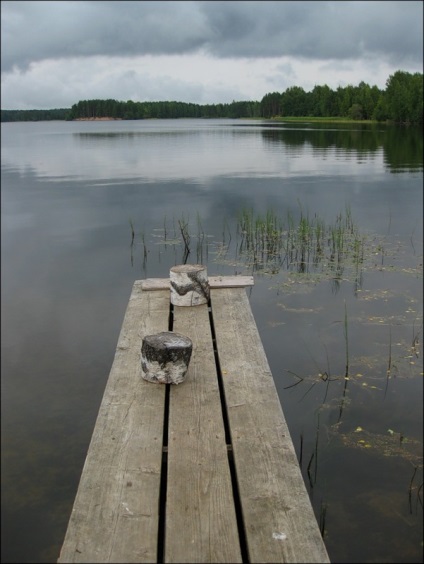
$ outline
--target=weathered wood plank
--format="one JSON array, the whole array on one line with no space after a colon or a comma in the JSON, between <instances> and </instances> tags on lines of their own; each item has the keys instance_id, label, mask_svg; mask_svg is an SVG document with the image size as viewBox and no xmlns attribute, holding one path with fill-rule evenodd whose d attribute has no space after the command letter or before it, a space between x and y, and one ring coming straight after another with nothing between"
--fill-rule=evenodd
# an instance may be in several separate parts
<instances>
[{"instance_id":1,"label":"weathered wood plank","mask_svg":"<svg viewBox=\"0 0 424 564\"><path fill-rule=\"evenodd\" d=\"M254 286L254 280L253 276L244 276L238 275L236 276L210 276L208 277L210 288L237 287Z\"/></svg>"},{"instance_id":2,"label":"weathered wood plank","mask_svg":"<svg viewBox=\"0 0 424 564\"><path fill-rule=\"evenodd\" d=\"M210 288L236 287L254 286L254 281L253 276L241 276L208 276L208 280ZM142 289L147 291L156 290L170 289L170 282L169 278L148 278L140 281Z\"/></svg>"},{"instance_id":3,"label":"weathered wood plank","mask_svg":"<svg viewBox=\"0 0 424 564\"><path fill-rule=\"evenodd\" d=\"M196 563L229 562L242 562L241 557L225 437L207 304L191 308L174 306L174 330L191 338L193 342L193 352L185 382L178 386L171 386L170 397L168 459L168 480L165 543L165 562L192 562Z\"/></svg>"},{"instance_id":4,"label":"weathered wood plank","mask_svg":"<svg viewBox=\"0 0 424 564\"><path fill-rule=\"evenodd\" d=\"M158 505L161 469L165 387L147 382L141 378L140 349L143 336L168 329L169 304L169 292L143 292L139 281L134 285L120 334L115 356L85 463L65 539L58 562L64 563L73 562L156 562L158 535Z\"/></svg>"},{"instance_id":5,"label":"weathered wood plank","mask_svg":"<svg viewBox=\"0 0 424 564\"><path fill-rule=\"evenodd\" d=\"M244 289L216 289L211 291L211 302L218 350L223 379L238 482L250 562L330 562L303 480L287 425L284 417L270 369Z\"/></svg>"}]
</instances>

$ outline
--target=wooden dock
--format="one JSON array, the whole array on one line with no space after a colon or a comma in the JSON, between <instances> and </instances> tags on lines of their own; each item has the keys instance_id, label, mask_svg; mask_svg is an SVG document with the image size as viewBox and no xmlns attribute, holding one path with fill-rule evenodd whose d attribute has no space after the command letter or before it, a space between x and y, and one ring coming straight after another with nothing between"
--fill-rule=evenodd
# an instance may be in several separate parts
<instances>
[{"instance_id":1,"label":"wooden dock","mask_svg":"<svg viewBox=\"0 0 424 564\"><path fill-rule=\"evenodd\" d=\"M250 307L245 287L253 284L253 277L233 277L209 277L210 304L185 307L171 305L169 279L146 279L134 283L111 370L88 452L66 534L58 562L193 563L330 562L304 483L267 360ZM178 385L161 385L145 381L141 376L140 350L143 336L169 330L188 336L193 342L193 351L185 382Z\"/></svg>"}]
</instances>

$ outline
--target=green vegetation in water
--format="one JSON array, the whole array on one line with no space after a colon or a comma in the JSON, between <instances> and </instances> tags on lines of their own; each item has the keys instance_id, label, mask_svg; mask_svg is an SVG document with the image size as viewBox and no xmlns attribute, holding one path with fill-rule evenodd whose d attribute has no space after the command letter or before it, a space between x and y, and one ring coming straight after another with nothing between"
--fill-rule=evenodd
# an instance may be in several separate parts
<instances>
[{"instance_id":1,"label":"green vegetation in water","mask_svg":"<svg viewBox=\"0 0 424 564\"><path fill-rule=\"evenodd\" d=\"M339 213L333 223L328 225L314 213L312 217L300 207L300 216L296 219L290 211L284 220L271 211L267 211L265 215L256 214L251 210L244 210L240 213L237 233L240 240L237 258L249 266L253 272L273 275L283 270L290 275L280 284L287 291L294 283L298 284L301 278L304 283L317 282L324 278L330 279L337 288L344 276L353 276L356 288L360 288L362 270L367 252L373 256L373 246L359 230L354 221L348 205L343 213Z\"/></svg>"},{"instance_id":2,"label":"green vegetation in water","mask_svg":"<svg viewBox=\"0 0 424 564\"><path fill-rule=\"evenodd\" d=\"M169 246L175 247L175 261L185 264L188 260L199 263L212 260L218 266L232 267L250 274L273 276L283 273L274 288L286 292L305 291L323 280L329 280L336 293L343 281L353 282L355 295L362 293L363 272L367 270L395 270L394 261L389 260L401 251L400 247L392 248L381 235L362 233L354 220L349 206L342 212L338 213L334 221L328 224L316 214L310 215L300 204L297 215L288 210L285 217L279 216L272 209L260 214L249 208L242 208L237 216L235 237L233 239L228 221L224 219L220 241L205 232L200 215L196 216L195 227L187 214L173 220L171 228L165 216L162 228L154 229L155 244L163 246L165 251ZM130 219L131 251L136 243L134 222ZM142 238L144 265L149 251L143 232ZM401 270L417 276L422 274L422 268ZM182 256L178 259L177 248L183 248ZM361 299L372 299L364 293Z\"/></svg>"}]
</instances>

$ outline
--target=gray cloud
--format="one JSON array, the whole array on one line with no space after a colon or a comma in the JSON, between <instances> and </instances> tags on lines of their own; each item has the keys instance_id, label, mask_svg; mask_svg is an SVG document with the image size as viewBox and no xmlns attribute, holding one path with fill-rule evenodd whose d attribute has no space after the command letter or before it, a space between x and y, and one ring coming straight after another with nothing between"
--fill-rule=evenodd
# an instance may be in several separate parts
<instances>
[{"instance_id":1,"label":"gray cloud","mask_svg":"<svg viewBox=\"0 0 424 564\"><path fill-rule=\"evenodd\" d=\"M422 61L423 41L422 26L423 2L371 2L367 1L339 2L306 1L298 2L223 2L205 2L202 8L207 17L208 27L216 32L208 46L213 54L220 56L276 57L287 56L317 59L353 59L377 56L393 63Z\"/></svg>"},{"instance_id":2,"label":"gray cloud","mask_svg":"<svg viewBox=\"0 0 424 564\"><path fill-rule=\"evenodd\" d=\"M49 59L95 56L130 56L168 54L187 54L202 51L219 58L270 57L286 56L322 60L372 58L378 58L401 68L405 65L422 65L423 44L422 21L424 4L420 1L356 1L352 2L296 1L171 1L167 2L133 1L6 1L2 1L2 29L1 38L2 72L8 72L15 68L25 71L31 63Z\"/></svg>"},{"instance_id":3,"label":"gray cloud","mask_svg":"<svg viewBox=\"0 0 424 564\"><path fill-rule=\"evenodd\" d=\"M33 2L21 1L17 2L6 1L2 3L2 71L9 71L15 65L23 70L32 62L53 58L83 57L100 55L109 56L134 56L148 54L190 53L203 46L207 30L201 14L197 7L190 2L133 2L75 1L55 2L49 1Z\"/></svg>"}]
</instances>

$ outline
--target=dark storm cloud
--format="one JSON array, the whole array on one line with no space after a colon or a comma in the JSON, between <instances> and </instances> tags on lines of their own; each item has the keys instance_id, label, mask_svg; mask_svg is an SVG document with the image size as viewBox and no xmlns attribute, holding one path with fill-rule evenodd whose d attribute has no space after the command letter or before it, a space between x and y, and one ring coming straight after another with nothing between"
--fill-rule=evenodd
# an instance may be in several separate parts
<instances>
[{"instance_id":1,"label":"dark storm cloud","mask_svg":"<svg viewBox=\"0 0 424 564\"><path fill-rule=\"evenodd\" d=\"M10 70L15 65L20 68L25 68L32 62L50 58L101 56L127 56L188 53L193 52L204 44L206 32L199 9L190 2L107 2L99 1L90 2L75 1L2 2L2 70Z\"/></svg>"},{"instance_id":2,"label":"dark storm cloud","mask_svg":"<svg viewBox=\"0 0 424 564\"><path fill-rule=\"evenodd\" d=\"M234 1L189 2L107 1L44 1L3 1L2 6L2 71L9 71L15 66L23 70L32 62L53 58L85 57L98 55L111 56L126 56L194 53L200 50L220 58L258 57L276 57L287 56L312 59L354 59L378 57L400 67L405 63L422 64L423 40L422 25L423 5L421 1L346 2Z\"/></svg>"},{"instance_id":3,"label":"dark storm cloud","mask_svg":"<svg viewBox=\"0 0 424 564\"><path fill-rule=\"evenodd\" d=\"M221 2L204 3L203 10L207 17L208 26L215 34L212 42L208 44L213 54L221 56L274 57L287 56L317 59L355 59L378 56L395 63L406 61L422 61L423 39L422 26L423 2L323 2L319 1L303 2Z\"/></svg>"}]
</instances>

